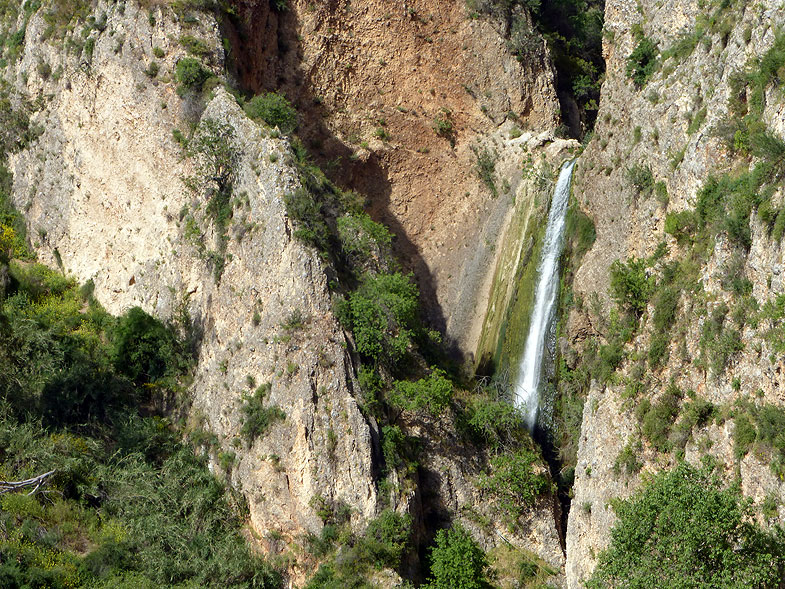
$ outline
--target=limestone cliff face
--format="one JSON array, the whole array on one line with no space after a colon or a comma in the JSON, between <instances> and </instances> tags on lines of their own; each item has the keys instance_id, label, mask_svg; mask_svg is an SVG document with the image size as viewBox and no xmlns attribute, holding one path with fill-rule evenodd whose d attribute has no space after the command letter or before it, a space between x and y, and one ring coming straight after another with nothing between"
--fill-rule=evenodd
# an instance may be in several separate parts
<instances>
[{"instance_id":1,"label":"limestone cliff face","mask_svg":"<svg viewBox=\"0 0 785 589\"><path fill-rule=\"evenodd\" d=\"M309 503L315 494L353 506L358 526L376 513L376 492L372 474L373 430L363 417L352 394L353 371L342 330L334 317L323 264L315 252L294 240L282 197L299 185L286 140L276 138L246 117L233 98L220 88L203 108L192 98L180 99L171 80L171 68L185 54L175 41L183 30L208 42L216 67L220 67L222 52L215 22L203 13L184 30L169 10L157 12L154 26L147 12L128 2L122 15L116 5L98 5L106 14L106 29L98 35L90 64L39 40L45 23L35 14L29 22L21 68L27 68L26 92L44 91L52 97L33 118L45 131L30 149L12 157L16 204L26 212L30 234L42 259L83 281L93 280L96 298L113 314L135 305L166 319L183 303L202 334L193 386L192 424L218 437L213 453L236 452L236 461L228 468L230 480L248 499L252 528L264 539L273 531L289 539L322 525ZM235 200L224 271L216 284L213 265L199 251L214 248L215 231L201 211L206 204L186 189L182 177L198 173L173 139L172 130L210 120L230 126L239 158L234 185ZM272 385L264 403L280 407L287 415L249 448L240 436L242 396L264 382ZM42 57L64 71L58 81L37 77L33 61ZM155 46L166 51L158 81L153 81L144 73ZM286 333L282 326L295 310L303 320L300 328Z\"/></svg>"},{"instance_id":2,"label":"limestone cliff face","mask_svg":"<svg viewBox=\"0 0 785 589\"><path fill-rule=\"evenodd\" d=\"M620 0L606 3L604 52L608 68L594 137L580 158L573 187L582 207L591 213L597 229L597 241L575 276L574 289L588 301L593 293L608 302L609 268L613 260L651 256L663 239L669 248L665 261L677 259L684 251L672 236L663 233L666 214L695 207L696 194L712 173L720 175L739 166L718 132L729 111L730 79L772 46L777 28L785 22L785 14L781 2L733 3L719 13L719 27L705 25L706 33L691 52L664 62L642 90L636 89L627 74L627 59L638 43L632 29L636 24L665 51L696 30L698 20L718 8L689 0L658 3ZM643 463L642 473L629 475L614 473L613 465L625 444L640 438L640 425L634 413L634 404L622 397L627 382L644 378L630 372L634 361L625 361L614 384L593 385L585 404L573 502L567 532L567 586L578 587L593 571L598 553L608 544L614 516L609 500L629 496L639 485L643 472L655 472L673 462L673 457L659 453L644 441L637 458ZM740 328L742 351L730 355L721 375L696 365L703 329L713 310L726 302L732 310L737 303L721 283L734 251L726 235L720 234L706 263L700 269L701 293L682 297L677 313L678 331L671 339L666 366L651 370L647 397L656 402L670 381L719 406L730 407L738 398L750 399L757 390L757 401L784 405L783 362L764 337L768 324ZM776 498L780 523L785 519L785 486L770 471L765 454L748 453L740 462L733 453L734 421L717 420L694 430L685 448L685 458L697 463L703 454L715 455L729 480L740 473L743 490L759 506L766 496ZM752 295L761 306L784 292L782 273L785 252L753 212L751 219L751 245L739 272L752 283ZM627 169L634 166L650 166L654 182L664 181L669 199L637 197ZM586 303L584 311L573 311L569 321L569 336L578 349L587 333L598 334L597 318ZM785 103L779 90L768 88L763 119L773 133L782 138ZM646 326L626 348L645 358L653 330ZM771 202L781 202L782 194L778 189Z\"/></svg>"},{"instance_id":3,"label":"limestone cliff face","mask_svg":"<svg viewBox=\"0 0 785 589\"><path fill-rule=\"evenodd\" d=\"M504 160L509 147L497 128L507 120L506 131L515 126L538 135L558 127L559 108L550 58L544 41L521 63L506 48L505 23L471 18L464 0L410 0L400 3L381 1L315 3L304 0L290 1L286 13L272 12L267 1L240 1L235 45L243 47L237 73L246 86L256 90L279 88L296 103L302 115L300 133L313 151L332 164L333 176L342 184L368 195L374 216L392 228L397 237L396 250L415 273L433 326L445 332L461 353L471 355L479 337L472 318L483 315L483 280L493 265L494 248L510 202L495 198L476 175L477 157L472 148L486 146L489 136L497 139L488 148L493 159ZM440 135L434 130L436 118L449 122L449 129ZM515 176L497 174L498 191Z\"/></svg>"}]
</instances>

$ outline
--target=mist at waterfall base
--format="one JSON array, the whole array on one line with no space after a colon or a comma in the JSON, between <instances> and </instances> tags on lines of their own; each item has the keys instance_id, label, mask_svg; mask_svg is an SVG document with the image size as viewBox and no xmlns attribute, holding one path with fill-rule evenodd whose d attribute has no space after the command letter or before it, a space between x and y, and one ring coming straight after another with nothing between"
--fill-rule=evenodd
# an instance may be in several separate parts
<instances>
[{"instance_id":1,"label":"mist at waterfall base","mask_svg":"<svg viewBox=\"0 0 785 589\"><path fill-rule=\"evenodd\" d=\"M547 337L552 327L559 287L559 261L563 244L563 237L566 220L566 213L569 199L572 171L575 161L565 162L562 167L552 198L538 272L535 296L523 355L520 360L514 391L516 405L521 409L528 429L534 431L540 406L540 392L543 370L543 360L546 350Z\"/></svg>"}]
</instances>

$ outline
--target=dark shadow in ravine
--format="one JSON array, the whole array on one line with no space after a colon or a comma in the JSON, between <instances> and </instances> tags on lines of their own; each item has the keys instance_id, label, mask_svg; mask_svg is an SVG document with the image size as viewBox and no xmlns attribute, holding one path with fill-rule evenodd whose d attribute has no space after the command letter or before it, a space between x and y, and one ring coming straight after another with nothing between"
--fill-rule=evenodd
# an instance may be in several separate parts
<instances>
[{"instance_id":1,"label":"dark shadow in ravine","mask_svg":"<svg viewBox=\"0 0 785 589\"><path fill-rule=\"evenodd\" d=\"M303 65L303 49L298 33L299 25L295 11L274 12L268 2L254 2L235 0L237 15L227 19L224 25L224 35L229 39L232 49L228 61L229 74L235 77L242 91L250 95L273 91L281 93L295 105L299 113L297 134L314 160L331 180L344 190L352 190L367 198L366 210L374 220L387 226L394 236L393 248L404 270L414 273L419 288L426 325L446 336L446 319L437 298L435 279L428 265L393 212L391 205L392 188L386 168L385 156L372 152L364 159L355 158L355 148L346 144L330 130L324 122L329 114L318 96L313 93L312 78L319 62L308 72ZM450 360L460 363L463 358L457 345L445 339L445 347ZM329 59L332 55L327 47L322 59ZM345 71L342 75L353 76L351 72ZM337 72L342 70L332 63Z\"/></svg>"}]
</instances>

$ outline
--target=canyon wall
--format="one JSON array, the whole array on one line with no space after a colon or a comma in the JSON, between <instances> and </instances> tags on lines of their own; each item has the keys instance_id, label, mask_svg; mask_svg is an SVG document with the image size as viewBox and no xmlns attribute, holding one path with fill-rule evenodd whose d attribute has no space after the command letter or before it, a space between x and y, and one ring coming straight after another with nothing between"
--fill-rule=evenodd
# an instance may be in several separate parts
<instances>
[{"instance_id":1,"label":"canyon wall","mask_svg":"<svg viewBox=\"0 0 785 589\"><path fill-rule=\"evenodd\" d=\"M668 467L681 455L697 465L705 454L714 457L727 482L739 476L744 494L753 499L762 521L785 522L785 484L770 470L771 450L762 445L740 458L733 448L740 403L783 405L785 385L779 336L771 336L778 319L757 319L759 310L785 292L782 279L783 247L757 212L749 214L750 238L745 247L732 239L731 230L719 231L704 256L691 255L691 241L665 231L667 216L694 209L710 177L735 177L762 160L752 152L734 151L726 126L741 116L729 111L729 103L739 92L733 78L754 71L775 42L785 14L779 2L758 3L677 1L657 5L620 0L606 3L604 51L607 69L596 127L575 171L574 194L595 223L598 238L575 275L573 290L583 304L570 310L562 345L583 351L592 335L602 342L611 340L607 311L611 304L611 268L614 260L650 259L646 273L662 287L679 285L680 276L693 276L690 289L683 291L667 327L668 337L664 359L657 362L651 346L663 329L654 326L662 290L649 300L643 312L642 326L623 348L623 357L614 376L604 384L593 380L584 408L574 492L567 534L567 586L578 587L590 576L600 551L608 545L615 515L610 501L632 495L646 475ZM649 401L655 405L668 395L674 386L685 395L677 414L694 400L709 401L718 413L677 436L675 424L667 442L669 453L642 431L640 405ZM641 88L631 78L630 57L644 37L658 44L657 65ZM771 133L782 139L784 99L776 84L766 84L762 119ZM676 277L663 278L663 268L676 260L681 266ZM781 184L775 183L770 197L775 209L782 201ZM627 470L620 458L633 452L637 467ZM732 352L722 352L719 343L733 339ZM753 104L751 86L741 100ZM773 501L774 513L761 507Z\"/></svg>"}]
</instances>

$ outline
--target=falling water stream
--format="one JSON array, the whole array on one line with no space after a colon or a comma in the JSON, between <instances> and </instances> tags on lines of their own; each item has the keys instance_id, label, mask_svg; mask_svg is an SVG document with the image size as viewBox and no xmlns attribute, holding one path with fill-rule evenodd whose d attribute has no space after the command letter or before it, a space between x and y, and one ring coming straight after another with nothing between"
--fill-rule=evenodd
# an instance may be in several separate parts
<instances>
[{"instance_id":1,"label":"falling water stream","mask_svg":"<svg viewBox=\"0 0 785 589\"><path fill-rule=\"evenodd\" d=\"M519 365L517 381L515 385L515 403L522 411L530 431L534 430L539 408L539 392L543 369L543 360L546 336L553 317L559 286L558 266L562 248L572 171L574 164L574 160L565 163L562 167L552 198L539 267L535 296L524 352Z\"/></svg>"}]
</instances>

